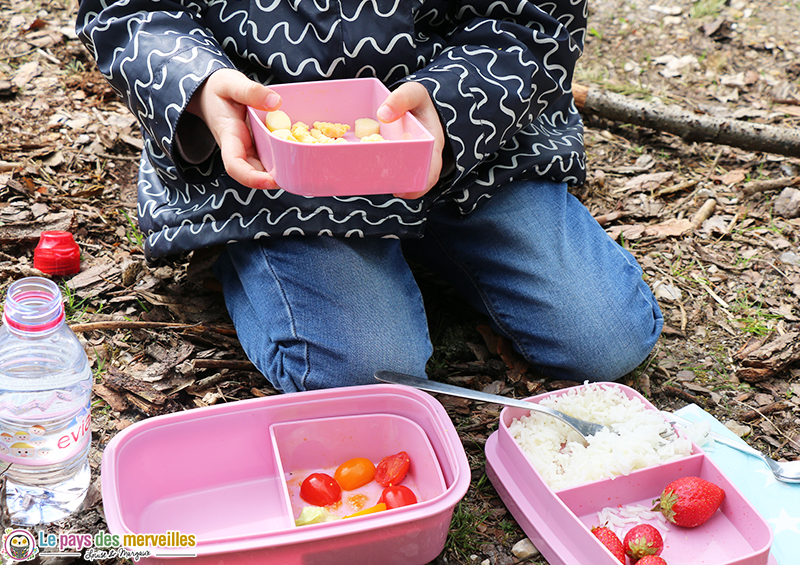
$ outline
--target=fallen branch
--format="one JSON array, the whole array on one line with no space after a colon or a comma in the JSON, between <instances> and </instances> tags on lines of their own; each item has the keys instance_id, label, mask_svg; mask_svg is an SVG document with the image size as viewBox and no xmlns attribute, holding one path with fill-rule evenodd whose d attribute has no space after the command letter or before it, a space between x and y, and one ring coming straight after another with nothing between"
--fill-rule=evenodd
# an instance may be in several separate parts
<instances>
[{"instance_id":1,"label":"fallen branch","mask_svg":"<svg viewBox=\"0 0 800 565\"><path fill-rule=\"evenodd\" d=\"M753 151L760 151L796 157L800 156L800 128L787 128L766 124L730 119L725 119L695 113L676 107L630 99L622 95L573 83L573 93L578 109L610 120L628 123L674 134L689 142L707 142L731 146Z\"/></svg>"}]
</instances>

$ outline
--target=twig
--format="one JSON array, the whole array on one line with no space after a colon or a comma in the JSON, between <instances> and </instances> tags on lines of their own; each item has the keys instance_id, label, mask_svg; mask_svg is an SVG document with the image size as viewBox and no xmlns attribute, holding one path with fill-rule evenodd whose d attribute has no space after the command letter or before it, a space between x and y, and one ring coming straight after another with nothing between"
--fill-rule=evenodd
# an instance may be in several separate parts
<instances>
[{"instance_id":1,"label":"twig","mask_svg":"<svg viewBox=\"0 0 800 565\"><path fill-rule=\"evenodd\" d=\"M703 400L690 394L683 390L679 388L668 385L664 385L662 388L662 392L667 395L679 398L687 402L697 404L706 404Z\"/></svg>"},{"instance_id":2,"label":"twig","mask_svg":"<svg viewBox=\"0 0 800 565\"><path fill-rule=\"evenodd\" d=\"M594 218L602 227L611 222L615 221L625 216L624 212L620 211L614 211L609 213L598 216Z\"/></svg>"},{"instance_id":3,"label":"twig","mask_svg":"<svg viewBox=\"0 0 800 565\"><path fill-rule=\"evenodd\" d=\"M115 155L106 153L99 153L95 155L100 158L113 160L136 161L142 160L140 156Z\"/></svg>"},{"instance_id":4,"label":"twig","mask_svg":"<svg viewBox=\"0 0 800 565\"><path fill-rule=\"evenodd\" d=\"M36 50L37 55L38 54L49 61L57 65L61 66L63 63L53 55L44 51L44 50L40 48Z\"/></svg>"},{"instance_id":5,"label":"twig","mask_svg":"<svg viewBox=\"0 0 800 565\"><path fill-rule=\"evenodd\" d=\"M209 359L197 359L192 362L194 368L201 369L201 368L208 369L221 369L225 368L229 369L240 370L259 371L252 362L244 360L231 360Z\"/></svg>"},{"instance_id":6,"label":"twig","mask_svg":"<svg viewBox=\"0 0 800 565\"><path fill-rule=\"evenodd\" d=\"M678 192L691 188L697 185L699 181L695 179L690 179L692 180L683 181L675 185L659 189L655 194L657 196L661 196Z\"/></svg>"},{"instance_id":7,"label":"twig","mask_svg":"<svg viewBox=\"0 0 800 565\"><path fill-rule=\"evenodd\" d=\"M767 414L771 414L789 409L790 405L784 401L778 401L764 406L759 409L755 408L751 408L742 402L742 405L748 407L749 411L741 414L740 417L743 421L753 421L760 417L761 417L770 422L779 433L788 439L792 440L782 432L767 416Z\"/></svg>"},{"instance_id":8,"label":"twig","mask_svg":"<svg viewBox=\"0 0 800 565\"><path fill-rule=\"evenodd\" d=\"M139 329L163 329L188 330L200 332L207 330L226 335L236 335L235 329L217 326L204 326L200 324L188 324L161 322L137 321L103 321L69 325L75 333L79 333L100 330Z\"/></svg>"},{"instance_id":9,"label":"twig","mask_svg":"<svg viewBox=\"0 0 800 565\"><path fill-rule=\"evenodd\" d=\"M680 328L681 332L685 332L688 321L684 306L682 302L678 300L677 304L679 308L681 316L681 324Z\"/></svg>"},{"instance_id":10,"label":"twig","mask_svg":"<svg viewBox=\"0 0 800 565\"><path fill-rule=\"evenodd\" d=\"M745 184L742 190L742 195L748 197L756 193L771 190L779 190L788 187L800 184L800 176L796 176L794 177L786 177L778 179L773 179L752 181Z\"/></svg>"},{"instance_id":11,"label":"twig","mask_svg":"<svg viewBox=\"0 0 800 565\"><path fill-rule=\"evenodd\" d=\"M712 215L716 207L716 200L710 197L692 217L690 221L692 226L693 231L699 228L702 223Z\"/></svg>"},{"instance_id":12,"label":"twig","mask_svg":"<svg viewBox=\"0 0 800 565\"><path fill-rule=\"evenodd\" d=\"M708 142L742 148L752 151L761 151L790 156L800 156L800 130L759 123L713 117L684 110L678 107L633 100L621 95L573 83L573 92L576 104L579 110L596 114L607 119L645 127L674 134L689 142Z\"/></svg>"},{"instance_id":13,"label":"twig","mask_svg":"<svg viewBox=\"0 0 800 565\"><path fill-rule=\"evenodd\" d=\"M729 313L730 305L726 302L711 289L709 285L708 285L698 277L694 276L694 280L724 309L730 317L730 311Z\"/></svg>"}]
</instances>

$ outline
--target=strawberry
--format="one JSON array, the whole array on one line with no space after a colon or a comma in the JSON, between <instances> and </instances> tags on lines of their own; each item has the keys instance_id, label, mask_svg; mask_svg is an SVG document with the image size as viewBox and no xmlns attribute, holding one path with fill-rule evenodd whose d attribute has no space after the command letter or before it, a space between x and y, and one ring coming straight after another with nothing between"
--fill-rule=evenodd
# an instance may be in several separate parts
<instances>
[{"instance_id":1,"label":"strawberry","mask_svg":"<svg viewBox=\"0 0 800 565\"><path fill-rule=\"evenodd\" d=\"M606 527L593 527L591 531L605 547L609 549L614 556L622 563L625 564L625 553L622 543L617 535L613 531Z\"/></svg>"},{"instance_id":2,"label":"strawberry","mask_svg":"<svg viewBox=\"0 0 800 565\"><path fill-rule=\"evenodd\" d=\"M676 525L686 527L696 527L706 522L717 511L725 496L724 490L715 484L698 477L689 476L678 479L666 486L655 507L661 511L668 521Z\"/></svg>"},{"instance_id":3,"label":"strawberry","mask_svg":"<svg viewBox=\"0 0 800 565\"><path fill-rule=\"evenodd\" d=\"M647 555L660 555L664 546L662 537L658 529L648 524L639 524L628 531L624 538L623 543L625 553L634 560L638 560Z\"/></svg>"},{"instance_id":4,"label":"strawberry","mask_svg":"<svg viewBox=\"0 0 800 565\"><path fill-rule=\"evenodd\" d=\"M667 565L667 563L664 559L659 556L653 555L647 555L636 562L636 565Z\"/></svg>"}]
</instances>

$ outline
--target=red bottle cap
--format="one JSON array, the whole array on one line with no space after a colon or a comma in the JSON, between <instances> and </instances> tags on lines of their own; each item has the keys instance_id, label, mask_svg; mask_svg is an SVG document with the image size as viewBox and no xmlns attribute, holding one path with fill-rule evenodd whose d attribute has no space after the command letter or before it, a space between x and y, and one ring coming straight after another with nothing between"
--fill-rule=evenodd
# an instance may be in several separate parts
<instances>
[{"instance_id":1,"label":"red bottle cap","mask_svg":"<svg viewBox=\"0 0 800 565\"><path fill-rule=\"evenodd\" d=\"M34 268L51 275L69 275L78 273L80 269L80 250L71 233L64 231L47 231L41 233L39 242L34 251Z\"/></svg>"}]
</instances>

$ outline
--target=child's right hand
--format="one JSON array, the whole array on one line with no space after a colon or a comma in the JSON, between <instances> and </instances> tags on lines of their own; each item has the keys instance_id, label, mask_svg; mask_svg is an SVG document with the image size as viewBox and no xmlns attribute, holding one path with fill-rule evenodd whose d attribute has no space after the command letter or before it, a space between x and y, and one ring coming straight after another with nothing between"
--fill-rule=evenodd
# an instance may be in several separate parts
<instances>
[{"instance_id":1,"label":"child's right hand","mask_svg":"<svg viewBox=\"0 0 800 565\"><path fill-rule=\"evenodd\" d=\"M186 110L201 118L210 130L221 150L224 164L227 172L233 179L246 186L258 189L272 189L277 187L276 183L265 170L259 158L246 122L247 106L266 111L273 111L279 109L282 102L279 95L267 87L251 80L242 73L233 69L222 69L213 73L193 95Z\"/></svg>"}]
</instances>

